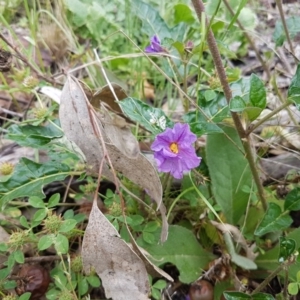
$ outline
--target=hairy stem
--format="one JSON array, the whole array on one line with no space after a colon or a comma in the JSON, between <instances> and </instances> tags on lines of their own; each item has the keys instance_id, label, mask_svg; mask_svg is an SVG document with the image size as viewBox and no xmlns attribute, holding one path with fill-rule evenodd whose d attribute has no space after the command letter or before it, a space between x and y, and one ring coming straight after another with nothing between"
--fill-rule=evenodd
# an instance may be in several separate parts
<instances>
[{"instance_id":1,"label":"hairy stem","mask_svg":"<svg viewBox=\"0 0 300 300\"><path fill-rule=\"evenodd\" d=\"M243 144L247 161L248 159L249 164L258 192L258 196L265 211L267 208L267 202L265 198L263 188L256 165L255 159L252 150L250 141L248 137L241 121L238 114L234 112L230 112L240 138ZM232 93L227 79L224 67L222 61L220 53L218 49L216 41L212 31L210 28L208 28L207 41L220 81L222 85L225 97L229 105L229 103L232 97ZM205 8L202 0L192 0L193 5L196 13L200 22L201 22L201 15L205 12ZM206 21L207 25L209 23Z\"/></svg>"}]
</instances>

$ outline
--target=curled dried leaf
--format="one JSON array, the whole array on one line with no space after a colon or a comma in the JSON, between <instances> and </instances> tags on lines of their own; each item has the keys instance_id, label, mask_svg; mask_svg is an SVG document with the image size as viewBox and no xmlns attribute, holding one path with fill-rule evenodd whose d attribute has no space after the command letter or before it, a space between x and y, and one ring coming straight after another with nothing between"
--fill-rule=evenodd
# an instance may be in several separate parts
<instances>
[{"instance_id":1,"label":"curled dried leaf","mask_svg":"<svg viewBox=\"0 0 300 300\"><path fill-rule=\"evenodd\" d=\"M148 296L150 291L150 287L146 270L144 263L132 249L120 238L119 234L110 222L106 218L97 207L96 202L94 202L83 240L82 253L83 264L85 272L89 273L93 267L101 279L107 298L111 298L115 300L126 300L130 299L141 300L149 300Z\"/></svg>"}]
</instances>

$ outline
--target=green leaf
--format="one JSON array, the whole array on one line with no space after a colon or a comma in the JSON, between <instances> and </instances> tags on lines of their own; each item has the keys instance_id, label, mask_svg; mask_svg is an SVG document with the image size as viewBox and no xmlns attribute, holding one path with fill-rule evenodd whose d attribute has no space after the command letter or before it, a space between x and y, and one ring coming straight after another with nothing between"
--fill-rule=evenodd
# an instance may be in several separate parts
<instances>
[{"instance_id":1,"label":"green leaf","mask_svg":"<svg viewBox=\"0 0 300 300\"><path fill-rule=\"evenodd\" d=\"M300 210L300 188L298 187L296 188L295 188L287 194L287 195L284 202L284 210L286 210L295 211Z\"/></svg>"},{"instance_id":2,"label":"green leaf","mask_svg":"<svg viewBox=\"0 0 300 300\"><path fill-rule=\"evenodd\" d=\"M82 278L82 279L78 281L78 289L80 296L81 296L85 295L88 291L89 286L88 285L87 279L86 278Z\"/></svg>"},{"instance_id":3,"label":"green leaf","mask_svg":"<svg viewBox=\"0 0 300 300\"><path fill-rule=\"evenodd\" d=\"M74 14L75 18L73 18L74 23L79 27L85 24L86 22L86 18L88 14L88 5L78 0L66 0L65 3L65 4L70 11Z\"/></svg>"},{"instance_id":4,"label":"green leaf","mask_svg":"<svg viewBox=\"0 0 300 300\"><path fill-rule=\"evenodd\" d=\"M232 300L247 299L251 299L251 296L240 292L224 292L223 294L226 300Z\"/></svg>"},{"instance_id":5,"label":"green leaf","mask_svg":"<svg viewBox=\"0 0 300 300\"><path fill-rule=\"evenodd\" d=\"M250 84L249 99L251 104L255 107L262 108L260 109L265 109L266 107L267 102L266 99L266 92L264 84L260 78L256 75L255 74L251 74L250 80Z\"/></svg>"},{"instance_id":6,"label":"green leaf","mask_svg":"<svg viewBox=\"0 0 300 300\"><path fill-rule=\"evenodd\" d=\"M44 209L40 209L36 211L32 219L32 224L34 224L35 227L37 225L33 223L40 223L43 219L44 220L48 213L48 209L46 208L42 208Z\"/></svg>"},{"instance_id":7,"label":"green leaf","mask_svg":"<svg viewBox=\"0 0 300 300\"><path fill-rule=\"evenodd\" d=\"M95 275L89 275L91 276L87 276L86 278L89 284L93 287L99 287L101 283L99 277Z\"/></svg>"},{"instance_id":8,"label":"green leaf","mask_svg":"<svg viewBox=\"0 0 300 300\"><path fill-rule=\"evenodd\" d=\"M184 4L178 4L174 6L174 23L177 24L181 22L192 23L196 20L195 19L191 10L190 7Z\"/></svg>"},{"instance_id":9,"label":"green leaf","mask_svg":"<svg viewBox=\"0 0 300 300\"><path fill-rule=\"evenodd\" d=\"M231 111L235 112L239 112L244 111L245 107L246 109L246 104L243 99L243 98L239 96L234 96L236 97L233 97L230 101L229 107Z\"/></svg>"},{"instance_id":10,"label":"green leaf","mask_svg":"<svg viewBox=\"0 0 300 300\"><path fill-rule=\"evenodd\" d=\"M151 222L147 222L143 230L144 231L151 232L155 232L159 227L159 226L158 222L154 221L149 221Z\"/></svg>"},{"instance_id":11,"label":"green leaf","mask_svg":"<svg viewBox=\"0 0 300 300\"><path fill-rule=\"evenodd\" d=\"M131 2L133 6L132 8L132 12L142 21L142 29L141 27L142 32L151 37L155 35L159 35L158 36L161 40L161 41L166 38L172 38L172 36L169 28L163 19L162 19L157 10L154 9L151 5L146 3L139 0L134 0Z\"/></svg>"},{"instance_id":12,"label":"green leaf","mask_svg":"<svg viewBox=\"0 0 300 300\"><path fill-rule=\"evenodd\" d=\"M291 282L293 283L289 283L288 286L288 293L292 295L297 295L299 290L299 284L295 282Z\"/></svg>"},{"instance_id":13,"label":"green leaf","mask_svg":"<svg viewBox=\"0 0 300 300\"><path fill-rule=\"evenodd\" d=\"M32 207L37 208L45 208L45 205L44 200L39 197L33 196L29 198L28 201L28 202Z\"/></svg>"},{"instance_id":14,"label":"green leaf","mask_svg":"<svg viewBox=\"0 0 300 300\"><path fill-rule=\"evenodd\" d=\"M212 184L212 191L216 201L221 207L227 222L236 225L245 212L249 198L249 191L246 191L245 187L250 187L252 184L252 177L248 163L244 155L243 147L239 137L235 129L223 126L221 128L224 130L225 134L207 135L206 152L206 157Z\"/></svg>"},{"instance_id":15,"label":"green leaf","mask_svg":"<svg viewBox=\"0 0 300 300\"><path fill-rule=\"evenodd\" d=\"M299 111L300 101L300 64L298 64L295 75L293 77L290 86L288 90L288 98L296 103L298 109Z\"/></svg>"},{"instance_id":16,"label":"green leaf","mask_svg":"<svg viewBox=\"0 0 300 300\"><path fill-rule=\"evenodd\" d=\"M161 280L156 281L153 285L152 287L157 289L161 290L165 288L167 284L165 280L159 279Z\"/></svg>"},{"instance_id":17,"label":"green leaf","mask_svg":"<svg viewBox=\"0 0 300 300\"><path fill-rule=\"evenodd\" d=\"M236 300L243 299L260 300L274 300L274 298L273 296L269 294L259 293L252 295L245 294L240 292L224 292L224 296L226 300Z\"/></svg>"},{"instance_id":18,"label":"green leaf","mask_svg":"<svg viewBox=\"0 0 300 300\"><path fill-rule=\"evenodd\" d=\"M24 217L26 216L21 216L19 220L21 225L26 228L30 228L30 227L26 218Z\"/></svg>"},{"instance_id":19,"label":"green leaf","mask_svg":"<svg viewBox=\"0 0 300 300\"><path fill-rule=\"evenodd\" d=\"M29 197L34 196L42 198L45 196L42 190L43 186L54 181L62 181L65 177L69 175L69 167L64 164L57 162L53 161L49 161L42 164L36 163L26 158L22 158L16 167L12 177L7 181L3 183L0 183L0 204L2 208L9 201L17 198L24 197Z\"/></svg>"},{"instance_id":20,"label":"green leaf","mask_svg":"<svg viewBox=\"0 0 300 300\"><path fill-rule=\"evenodd\" d=\"M166 127L173 127L174 123L166 116L162 110L158 108L154 108L148 105L137 99L129 97L129 98L124 99L119 103L125 115L135 122L140 123L144 127L151 132L155 134L161 133L164 129L163 126L159 126L164 122L165 122Z\"/></svg>"},{"instance_id":21,"label":"green leaf","mask_svg":"<svg viewBox=\"0 0 300 300\"><path fill-rule=\"evenodd\" d=\"M19 250L17 250L13 252L14 258L17 263L23 264L25 260L24 255L22 251L18 249Z\"/></svg>"},{"instance_id":22,"label":"green leaf","mask_svg":"<svg viewBox=\"0 0 300 300\"><path fill-rule=\"evenodd\" d=\"M290 37L292 40L300 31L300 17L298 16L291 16L293 17L286 18L286 23ZM286 39L284 28L281 21L279 19L276 23L275 28L273 35L273 39L275 42L277 47L280 46L282 46L284 42Z\"/></svg>"},{"instance_id":23,"label":"green leaf","mask_svg":"<svg viewBox=\"0 0 300 300\"><path fill-rule=\"evenodd\" d=\"M59 204L60 198L60 194L58 193L54 193L56 194L53 194L50 198L48 202L48 208L51 208L57 206L58 202Z\"/></svg>"},{"instance_id":24,"label":"green leaf","mask_svg":"<svg viewBox=\"0 0 300 300\"><path fill-rule=\"evenodd\" d=\"M29 292L27 292L23 294L19 297L19 300L29 300L31 296L31 293Z\"/></svg>"},{"instance_id":25,"label":"green leaf","mask_svg":"<svg viewBox=\"0 0 300 300\"><path fill-rule=\"evenodd\" d=\"M223 131L217 124L210 122L212 121L207 121L203 120L203 117L199 111L192 111L183 116L183 118L184 122L189 124L192 132L196 134L198 136L200 136L204 134L211 134L222 133Z\"/></svg>"},{"instance_id":26,"label":"green leaf","mask_svg":"<svg viewBox=\"0 0 300 300\"><path fill-rule=\"evenodd\" d=\"M77 222L75 219L67 219L69 220L64 220L61 225L59 229L59 232L68 232L72 230L76 226Z\"/></svg>"},{"instance_id":27,"label":"green leaf","mask_svg":"<svg viewBox=\"0 0 300 300\"><path fill-rule=\"evenodd\" d=\"M8 139L16 141L19 145L34 148L38 148L47 144L53 140L62 136L63 136L63 132L56 126L51 123L48 125L44 126L22 125L18 125L14 124L8 128L8 133L7 135Z\"/></svg>"},{"instance_id":28,"label":"green leaf","mask_svg":"<svg viewBox=\"0 0 300 300\"><path fill-rule=\"evenodd\" d=\"M213 259L213 255L210 253L205 251L198 242L193 232L183 227L172 225L169 228L169 233L167 241L162 244L159 243L160 235L160 230L154 233L155 237L155 243L151 244L146 243L140 236L137 241L138 245L148 251L153 258L153 263L157 265L162 265L169 262L176 266L180 273L179 280L184 283L189 283L194 281L199 277L202 272L202 269Z\"/></svg>"},{"instance_id":29,"label":"green leaf","mask_svg":"<svg viewBox=\"0 0 300 300\"><path fill-rule=\"evenodd\" d=\"M154 234L147 232L143 232L142 234L143 240L149 244L153 244L155 242L155 238Z\"/></svg>"},{"instance_id":30,"label":"green leaf","mask_svg":"<svg viewBox=\"0 0 300 300\"><path fill-rule=\"evenodd\" d=\"M53 244L55 236L52 234L48 234L50 235L45 235L40 238L38 244L38 250L41 251L47 249Z\"/></svg>"},{"instance_id":31,"label":"green leaf","mask_svg":"<svg viewBox=\"0 0 300 300\"><path fill-rule=\"evenodd\" d=\"M69 242L67 238L63 235L62 234L58 234L54 240L54 245L57 252L62 254L66 254L68 252L69 248Z\"/></svg>"},{"instance_id":32,"label":"green leaf","mask_svg":"<svg viewBox=\"0 0 300 300\"><path fill-rule=\"evenodd\" d=\"M280 248L278 261L281 262L283 262L289 258L294 252L296 248L296 244L295 240L291 239L288 239L284 237L280 237Z\"/></svg>"},{"instance_id":33,"label":"green leaf","mask_svg":"<svg viewBox=\"0 0 300 300\"><path fill-rule=\"evenodd\" d=\"M269 206L264 217L256 229L254 234L258 236L261 236L267 233L285 229L289 227L291 225L293 221L291 217L281 210L280 206L274 203L269 203Z\"/></svg>"}]
</instances>

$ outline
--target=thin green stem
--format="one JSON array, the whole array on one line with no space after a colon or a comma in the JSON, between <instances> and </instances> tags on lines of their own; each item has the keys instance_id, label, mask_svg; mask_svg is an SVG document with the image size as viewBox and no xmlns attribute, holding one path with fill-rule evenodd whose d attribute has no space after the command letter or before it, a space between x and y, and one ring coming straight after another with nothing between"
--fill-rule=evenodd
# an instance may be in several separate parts
<instances>
[{"instance_id":1,"label":"thin green stem","mask_svg":"<svg viewBox=\"0 0 300 300\"><path fill-rule=\"evenodd\" d=\"M250 141L247 136L246 132L240 119L238 114L234 112L230 112L235 125L235 127L243 144L247 160L248 160L250 167L258 192L258 196L265 211L267 208L267 202L265 198L264 191L259 175L258 171L255 164L255 161L251 146ZM210 28L208 29L207 42L220 80L222 85L225 97L228 103L229 104L232 97L232 93L226 75L219 50L214 36L212 31ZM196 13L201 24L202 14L206 11L202 0L192 0L193 5ZM207 25L209 23L206 21Z\"/></svg>"},{"instance_id":2,"label":"thin green stem","mask_svg":"<svg viewBox=\"0 0 300 300\"><path fill-rule=\"evenodd\" d=\"M288 100L287 101L275 109L270 113L261 119L254 125L248 129L246 133L248 137L256 128L257 128L272 117L282 110L287 107L291 104L292 104L292 101Z\"/></svg>"},{"instance_id":3,"label":"thin green stem","mask_svg":"<svg viewBox=\"0 0 300 300\"><path fill-rule=\"evenodd\" d=\"M190 171L189 175L191 182L195 190L198 195L203 201L206 205L216 217L220 222L220 223L224 224L223 223L219 216L213 207L209 202L204 196L195 184L192 178L191 173Z\"/></svg>"},{"instance_id":4,"label":"thin green stem","mask_svg":"<svg viewBox=\"0 0 300 300\"><path fill-rule=\"evenodd\" d=\"M179 194L172 203L170 207L166 217L168 221L170 216L170 215L172 211L177 203L181 198L183 195L190 191L194 190L194 187L190 187Z\"/></svg>"}]
</instances>

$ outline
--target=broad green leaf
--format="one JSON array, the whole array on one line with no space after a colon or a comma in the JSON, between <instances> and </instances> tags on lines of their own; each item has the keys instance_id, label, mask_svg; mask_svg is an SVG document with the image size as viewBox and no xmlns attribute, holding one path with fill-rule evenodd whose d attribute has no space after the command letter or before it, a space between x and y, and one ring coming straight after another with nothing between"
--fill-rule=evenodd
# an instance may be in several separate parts
<instances>
[{"instance_id":1,"label":"broad green leaf","mask_svg":"<svg viewBox=\"0 0 300 300\"><path fill-rule=\"evenodd\" d=\"M249 98L250 102L254 107L258 107L262 109L265 109L267 103L266 100L266 92L264 84L260 78L256 75L255 74L251 74L250 81L250 85Z\"/></svg>"},{"instance_id":2,"label":"broad green leaf","mask_svg":"<svg viewBox=\"0 0 300 300\"><path fill-rule=\"evenodd\" d=\"M161 280L161 279L157 281L153 284L152 288L153 287L157 289L161 290L165 288L167 284L165 280Z\"/></svg>"},{"instance_id":3,"label":"broad green leaf","mask_svg":"<svg viewBox=\"0 0 300 300\"><path fill-rule=\"evenodd\" d=\"M293 283L289 283L288 286L288 290L289 294L293 295L297 295L299 290L299 283L295 282L291 282Z\"/></svg>"},{"instance_id":4,"label":"broad green leaf","mask_svg":"<svg viewBox=\"0 0 300 300\"><path fill-rule=\"evenodd\" d=\"M237 300L242 299L259 300L273 300L275 299L272 295L263 293L259 293L252 295L245 294L240 292L224 292L224 296L226 300Z\"/></svg>"},{"instance_id":5,"label":"broad green leaf","mask_svg":"<svg viewBox=\"0 0 300 300\"><path fill-rule=\"evenodd\" d=\"M286 18L286 22L289 34L292 39L300 32L300 17L298 16L291 16L293 17ZM273 34L273 39L275 42L277 47L278 46L282 46L284 42L286 39L286 35L281 21L279 19L276 23L275 28L275 30Z\"/></svg>"},{"instance_id":6,"label":"broad green leaf","mask_svg":"<svg viewBox=\"0 0 300 300\"><path fill-rule=\"evenodd\" d=\"M300 210L300 188L298 187L296 188L295 188L287 194L287 195L284 202L284 209L286 210L295 211Z\"/></svg>"},{"instance_id":7,"label":"broad green leaf","mask_svg":"<svg viewBox=\"0 0 300 300\"><path fill-rule=\"evenodd\" d=\"M207 264L213 259L213 255L210 253L205 251L198 242L193 232L185 228L175 225L171 225L169 228L169 233L167 241L161 245L159 242L160 231L155 232L155 243L151 244L146 243L140 236L137 241L138 245L148 251L153 258L153 263L157 265L162 265L169 262L176 266L180 273L179 280L184 283L190 283L196 280L200 275Z\"/></svg>"},{"instance_id":8,"label":"broad green leaf","mask_svg":"<svg viewBox=\"0 0 300 300\"><path fill-rule=\"evenodd\" d=\"M32 219L32 225L33 223L35 227L37 225L34 223L36 223L40 224L42 220L44 220L48 213L48 209L47 208L43 208L38 210L37 210L33 216Z\"/></svg>"},{"instance_id":9,"label":"broad green leaf","mask_svg":"<svg viewBox=\"0 0 300 300\"><path fill-rule=\"evenodd\" d=\"M31 296L31 293L29 292L27 292L23 294L17 299L22 300L29 300Z\"/></svg>"},{"instance_id":10,"label":"broad green leaf","mask_svg":"<svg viewBox=\"0 0 300 300\"><path fill-rule=\"evenodd\" d=\"M21 216L19 220L21 225L26 228L30 228L30 227L27 220L25 216Z\"/></svg>"},{"instance_id":11,"label":"broad green leaf","mask_svg":"<svg viewBox=\"0 0 300 300\"><path fill-rule=\"evenodd\" d=\"M190 7L184 4L176 4L174 7L174 20L175 24L177 24L181 22L191 23L195 21L195 19L192 12Z\"/></svg>"},{"instance_id":12,"label":"broad green leaf","mask_svg":"<svg viewBox=\"0 0 300 300\"><path fill-rule=\"evenodd\" d=\"M154 232L160 227L158 223L159 222L153 221L149 221L151 222L147 222L143 230L144 231L150 232Z\"/></svg>"},{"instance_id":13,"label":"broad green leaf","mask_svg":"<svg viewBox=\"0 0 300 300\"><path fill-rule=\"evenodd\" d=\"M39 197L33 196L29 198L28 201L28 202L32 207L37 208L45 208L45 205L44 200Z\"/></svg>"},{"instance_id":14,"label":"broad green leaf","mask_svg":"<svg viewBox=\"0 0 300 300\"><path fill-rule=\"evenodd\" d=\"M64 2L67 7L67 9L71 11L74 15L73 20L77 27L78 26L79 27L85 24L88 13L88 5L85 3L78 0L67 0Z\"/></svg>"},{"instance_id":15,"label":"broad green leaf","mask_svg":"<svg viewBox=\"0 0 300 300\"><path fill-rule=\"evenodd\" d=\"M61 234L58 234L54 240L54 244L55 248L58 253L64 254L68 253L69 247L69 243L68 238Z\"/></svg>"},{"instance_id":16,"label":"broad green leaf","mask_svg":"<svg viewBox=\"0 0 300 300\"><path fill-rule=\"evenodd\" d=\"M69 175L69 167L64 164L53 161L49 161L41 164L36 163L26 158L22 158L16 167L12 177L7 181L0 184L0 204L2 208L9 201L21 197L29 197L34 196L42 198L45 196L42 190L43 186L54 181L62 181L65 177Z\"/></svg>"},{"instance_id":17,"label":"broad green leaf","mask_svg":"<svg viewBox=\"0 0 300 300\"><path fill-rule=\"evenodd\" d=\"M226 300L232 300L247 299L251 299L251 296L240 292L224 292L223 294Z\"/></svg>"},{"instance_id":18,"label":"broad green leaf","mask_svg":"<svg viewBox=\"0 0 300 300\"><path fill-rule=\"evenodd\" d=\"M236 97L233 97L230 101L229 107L231 111L235 112L239 112L244 111L245 107L246 109L246 104L243 99L239 96L234 96Z\"/></svg>"},{"instance_id":19,"label":"broad green leaf","mask_svg":"<svg viewBox=\"0 0 300 300\"><path fill-rule=\"evenodd\" d=\"M207 90L204 92L204 96L207 102L211 101L215 99L217 95L215 91L211 90Z\"/></svg>"},{"instance_id":20,"label":"broad green leaf","mask_svg":"<svg viewBox=\"0 0 300 300\"><path fill-rule=\"evenodd\" d=\"M172 38L169 27L161 17L158 11L154 9L151 5L144 2L140 0L134 0L130 3L132 3L132 13L133 13L141 20L143 25L141 29L144 33L150 37L151 37L157 34L161 41L162 40L166 38Z\"/></svg>"},{"instance_id":21,"label":"broad green leaf","mask_svg":"<svg viewBox=\"0 0 300 300\"><path fill-rule=\"evenodd\" d=\"M223 126L221 128L224 130L225 134L207 135L206 151L207 163L211 177L212 189L215 199L222 209L227 222L231 224L236 224L244 214L249 200L249 192L245 191L245 186L250 187L252 184L252 177L248 163L244 156L242 144L235 129Z\"/></svg>"},{"instance_id":22,"label":"broad green leaf","mask_svg":"<svg viewBox=\"0 0 300 300\"><path fill-rule=\"evenodd\" d=\"M201 114L201 112L197 111L192 111L183 116L183 120L190 125L191 131L197 135L198 136L200 136L204 134L211 134L222 133L223 131L218 125L210 121L205 121L205 119Z\"/></svg>"},{"instance_id":23,"label":"broad green leaf","mask_svg":"<svg viewBox=\"0 0 300 300\"><path fill-rule=\"evenodd\" d=\"M288 96L289 100L291 100L295 102L299 111L300 101L300 64L298 64L296 72L292 79L290 86L288 90Z\"/></svg>"},{"instance_id":24,"label":"broad green leaf","mask_svg":"<svg viewBox=\"0 0 300 300\"><path fill-rule=\"evenodd\" d=\"M173 127L174 123L166 116L162 110L158 108L154 108L148 105L137 99L136 99L130 97L123 100L119 103L125 115L134 121L140 124L151 132L157 134L164 131L164 127Z\"/></svg>"},{"instance_id":25,"label":"broad green leaf","mask_svg":"<svg viewBox=\"0 0 300 300\"><path fill-rule=\"evenodd\" d=\"M90 275L86 277L87 280L89 284L93 287L99 287L101 283L99 277L96 275Z\"/></svg>"},{"instance_id":26,"label":"broad green leaf","mask_svg":"<svg viewBox=\"0 0 300 300\"><path fill-rule=\"evenodd\" d=\"M56 194L53 194L50 198L48 202L48 208L50 208L54 207L59 203L60 199L60 194L58 193L54 193Z\"/></svg>"},{"instance_id":27,"label":"broad green leaf","mask_svg":"<svg viewBox=\"0 0 300 300\"><path fill-rule=\"evenodd\" d=\"M24 125L20 126L15 124L9 127L7 137L11 140L16 141L19 145L34 148L38 148L47 144L52 140L60 137L64 134L58 127L50 123L49 125L43 126Z\"/></svg>"},{"instance_id":28,"label":"broad green leaf","mask_svg":"<svg viewBox=\"0 0 300 300\"><path fill-rule=\"evenodd\" d=\"M67 219L69 220L64 220L60 227L59 232L68 232L72 230L76 226L77 222L75 219Z\"/></svg>"},{"instance_id":29,"label":"broad green leaf","mask_svg":"<svg viewBox=\"0 0 300 300\"><path fill-rule=\"evenodd\" d=\"M217 123L223 121L225 118L230 117L229 108L225 96L224 98L224 94L220 92L214 91L215 96L213 99L213 93L211 93L211 90L202 90L198 92L197 99L197 103L201 108L201 109L204 114L202 114L204 119L200 121L209 121L207 120ZM208 97L209 100L207 100L207 95Z\"/></svg>"},{"instance_id":30,"label":"broad green leaf","mask_svg":"<svg viewBox=\"0 0 300 300\"><path fill-rule=\"evenodd\" d=\"M25 260L24 255L22 251L18 249L19 250L17 250L13 252L15 261L20 264L23 264Z\"/></svg>"},{"instance_id":31,"label":"broad green leaf","mask_svg":"<svg viewBox=\"0 0 300 300\"><path fill-rule=\"evenodd\" d=\"M78 281L78 289L80 296L81 296L85 295L88 291L89 286L88 285L87 279L86 278L82 278L82 279Z\"/></svg>"},{"instance_id":32,"label":"broad green leaf","mask_svg":"<svg viewBox=\"0 0 300 300\"><path fill-rule=\"evenodd\" d=\"M295 240L291 239L287 239L284 237L280 237L280 248L278 261L281 262L283 262L289 258L294 252L296 248L296 244Z\"/></svg>"},{"instance_id":33,"label":"broad green leaf","mask_svg":"<svg viewBox=\"0 0 300 300\"><path fill-rule=\"evenodd\" d=\"M269 203L269 206L264 217L256 229L254 234L258 236L261 236L267 233L285 229L289 227L291 225L293 221L291 217L285 212L282 212L280 206L274 203Z\"/></svg>"},{"instance_id":34,"label":"broad green leaf","mask_svg":"<svg viewBox=\"0 0 300 300\"><path fill-rule=\"evenodd\" d=\"M149 244L153 244L155 241L155 237L153 233L147 232L145 230L142 234L143 240Z\"/></svg>"},{"instance_id":35,"label":"broad green leaf","mask_svg":"<svg viewBox=\"0 0 300 300\"><path fill-rule=\"evenodd\" d=\"M53 244L55 236L52 234L48 235L45 235L40 238L38 244L38 250L41 251L47 249Z\"/></svg>"}]
</instances>

